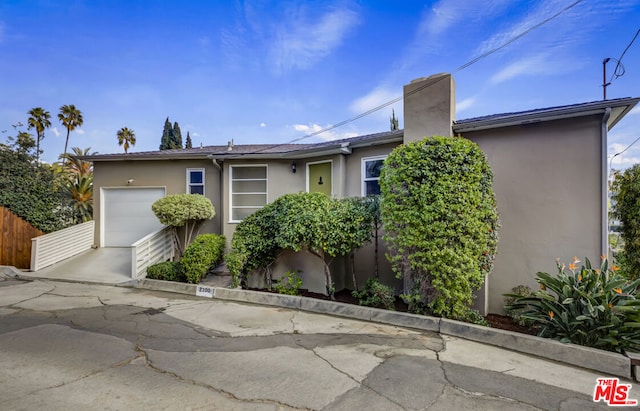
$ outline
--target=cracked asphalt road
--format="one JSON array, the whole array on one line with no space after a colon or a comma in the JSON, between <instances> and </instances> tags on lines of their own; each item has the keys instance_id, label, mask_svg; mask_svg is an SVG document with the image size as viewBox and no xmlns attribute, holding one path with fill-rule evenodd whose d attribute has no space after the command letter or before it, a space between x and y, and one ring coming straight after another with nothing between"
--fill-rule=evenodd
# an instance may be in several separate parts
<instances>
[{"instance_id":1,"label":"cracked asphalt road","mask_svg":"<svg viewBox=\"0 0 640 411\"><path fill-rule=\"evenodd\" d=\"M594 404L590 398L597 374L476 343L415 330L279 308L240 304L136 289L44 281L25 282L0 277L0 410L106 410L131 409L284 410L586 410L607 408L604 404Z\"/></svg>"}]
</instances>

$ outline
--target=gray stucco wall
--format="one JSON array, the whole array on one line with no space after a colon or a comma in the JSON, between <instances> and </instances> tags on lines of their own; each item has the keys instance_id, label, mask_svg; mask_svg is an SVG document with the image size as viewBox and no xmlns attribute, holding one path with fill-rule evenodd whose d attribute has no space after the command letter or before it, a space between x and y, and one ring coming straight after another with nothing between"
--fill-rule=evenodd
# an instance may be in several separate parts
<instances>
[{"instance_id":1,"label":"gray stucco wall","mask_svg":"<svg viewBox=\"0 0 640 411\"><path fill-rule=\"evenodd\" d=\"M186 193L186 169L191 168L205 168L205 194L212 202L216 211L214 218L203 226L201 232L220 232L221 211L220 186L220 175L218 169L213 165L211 160L181 160L165 161L161 160L147 161L140 160L132 161L94 161L94 217L95 221L101 221L100 196L100 188L109 187L166 187L166 195ZM95 244L100 244L100 224L96 224L95 237ZM133 184L127 186L127 180L134 179Z\"/></svg>"},{"instance_id":2,"label":"gray stucco wall","mask_svg":"<svg viewBox=\"0 0 640 411\"><path fill-rule=\"evenodd\" d=\"M553 274L557 272L555 262L556 257L567 263L576 255L582 260L587 256L594 264L599 264L601 249L601 155L600 132L601 116L587 117L465 133L464 137L476 142L486 154L494 173L494 187L501 224L500 236L495 267L488 280L488 312L504 312L502 294L510 292L512 287L522 284L538 289L535 279L536 272L543 271Z\"/></svg>"}]
</instances>

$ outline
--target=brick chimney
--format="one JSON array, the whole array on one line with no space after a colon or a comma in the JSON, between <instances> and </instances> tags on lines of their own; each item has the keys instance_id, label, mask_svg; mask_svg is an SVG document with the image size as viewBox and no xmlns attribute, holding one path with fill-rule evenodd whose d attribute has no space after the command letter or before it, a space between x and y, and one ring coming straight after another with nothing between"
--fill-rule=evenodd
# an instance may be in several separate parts
<instances>
[{"instance_id":1,"label":"brick chimney","mask_svg":"<svg viewBox=\"0 0 640 411\"><path fill-rule=\"evenodd\" d=\"M404 86L404 143L420 140L427 136L439 135L444 136L452 136L452 124L455 119L455 83L451 74L442 73L423 78L416 79Z\"/></svg>"}]
</instances>

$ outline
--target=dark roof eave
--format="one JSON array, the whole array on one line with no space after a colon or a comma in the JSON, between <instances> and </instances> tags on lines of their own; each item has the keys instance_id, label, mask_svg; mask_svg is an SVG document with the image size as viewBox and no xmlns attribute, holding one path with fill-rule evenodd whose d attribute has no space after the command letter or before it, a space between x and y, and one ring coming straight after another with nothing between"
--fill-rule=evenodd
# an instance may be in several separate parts
<instances>
[{"instance_id":1,"label":"dark roof eave","mask_svg":"<svg viewBox=\"0 0 640 411\"><path fill-rule=\"evenodd\" d=\"M352 149L386 144L391 143L398 143L403 141L403 130L399 130L394 133L381 133L381 136L374 135L360 139L348 139L338 140L331 142L317 144L313 147L285 152L277 153L235 153L231 152L222 154L211 154L209 158L220 160L247 159L301 159L326 156L341 154L351 154Z\"/></svg>"},{"instance_id":2,"label":"dark roof eave","mask_svg":"<svg viewBox=\"0 0 640 411\"><path fill-rule=\"evenodd\" d=\"M204 152L202 153L187 153L183 154L175 153L171 155L162 155L143 153L113 154L99 154L88 156L78 156L80 160L92 162L97 161L128 161L151 160L187 160L208 159L210 152Z\"/></svg>"},{"instance_id":3,"label":"dark roof eave","mask_svg":"<svg viewBox=\"0 0 640 411\"><path fill-rule=\"evenodd\" d=\"M509 113L501 115L484 117L459 121L452 125L453 133L461 133L469 131L476 131L495 128L529 124L571 118L600 114L603 114L607 108L618 109L615 114L609 117L608 125L609 130L628 113L640 100L640 98L621 98L623 99L609 100L540 110L515 113Z\"/></svg>"}]
</instances>

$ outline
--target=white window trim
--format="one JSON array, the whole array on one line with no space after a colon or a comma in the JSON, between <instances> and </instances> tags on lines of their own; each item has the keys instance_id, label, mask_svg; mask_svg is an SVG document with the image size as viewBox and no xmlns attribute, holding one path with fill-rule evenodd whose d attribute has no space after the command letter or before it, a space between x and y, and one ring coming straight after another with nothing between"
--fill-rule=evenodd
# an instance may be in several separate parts
<instances>
[{"instance_id":1,"label":"white window trim","mask_svg":"<svg viewBox=\"0 0 640 411\"><path fill-rule=\"evenodd\" d=\"M331 165L331 178L332 190L331 197L335 196L334 195L333 190L334 190L333 183L333 176L334 172L333 167L333 160L320 160L322 161L308 162L306 164L306 192L308 193L310 189L309 179L310 175L309 171L310 165L315 165L319 164L330 163Z\"/></svg>"},{"instance_id":2,"label":"white window trim","mask_svg":"<svg viewBox=\"0 0 640 411\"><path fill-rule=\"evenodd\" d=\"M250 167L265 167L265 192L245 193L243 194L265 194L266 199L265 201L265 205L269 203L268 187L269 183L269 177L268 179L269 172L267 164L239 164L235 165L229 165L229 191L229 216L228 223L239 223L243 220L234 220L232 219L234 207L233 204L233 168ZM234 208L255 208L257 207L237 206ZM262 179L258 180L252 180L242 180L245 181L262 181Z\"/></svg>"},{"instance_id":3,"label":"white window trim","mask_svg":"<svg viewBox=\"0 0 640 411\"><path fill-rule=\"evenodd\" d=\"M190 173L193 171L198 171L202 172L202 181L201 186L202 184L203 191L202 195L206 195L205 176L205 169L203 168L187 168L186 173L186 193L191 194L191 190L190 189L192 185L200 185L191 183L190 178Z\"/></svg>"},{"instance_id":4,"label":"white window trim","mask_svg":"<svg viewBox=\"0 0 640 411\"><path fill-rule=\"evenodd\" d=\"M385 160L389 155L378 155L380 156L364 157L361 160L361 196L364 197L366 196L366 181L379 181L379 177L377 178L366 178L366 164L368 161Z\"/></svg>"}]
</instances>

